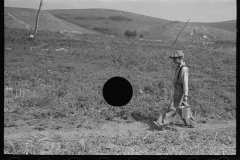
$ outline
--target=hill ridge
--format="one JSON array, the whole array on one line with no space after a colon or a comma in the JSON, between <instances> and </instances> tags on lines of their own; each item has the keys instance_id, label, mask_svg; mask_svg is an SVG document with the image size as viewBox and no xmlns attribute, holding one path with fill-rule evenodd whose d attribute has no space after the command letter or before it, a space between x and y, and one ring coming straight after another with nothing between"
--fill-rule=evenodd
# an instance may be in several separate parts
<instances>
[{"instance_id":1,"label":"hill ridge","mask_svg":"<svg viewBox=\"0 0 240 160\"><path fill-rule=\"evenodd\" d=\"M61 19L68 21L76 25L87 28L87 29L100 31L104 34L108 34L116 36L124 36L124 32L127 30L133 31L134 30L138 31L138 36L142 34L145 39L163 40L168 41L173 41L176 37L180 30L183 26L185 22L164 20L165 19L156 18L129 12L122 11L110 9L73 9L75 10L67 9L56 9L54 10L46 10L50 13ZM215 41L216 39L227 40L235 40L235 33L230 31L234 29L234 25L230 23L222 25L216 24L220 26L220 27L213 26L217 23L204 24L202 23L197 23L189 22L187 26L183 31L179 37L178 41L191 41L192 38L191 33L194 29L194 27L198 28L196 31L195 39L198 41ZM207 39L204 39L206 36L211 38Z\"/></svg>"},{"instance_id":2,"label":"hill ridge","mask_svg":"<svg viewBox=\"0 0 240 160\"><path fill-rule=\"evenodd\" d=\"M39 22L38 29L41 30L60 31L64 30L71 31L77 31L82 34L100 34L97 32L91 31L81 27L73 24L67 21L62 20L51 14L43 10L41 10L39 18ZM5 7L4 10L4 14L9 14L13 16L20 21L24 22L26 24L32 28L36 27L35 26L35 18L37 13L37 9L25 8ZM14 26L9 25L5 26L8 27L12 28ZM8 19L5 19L6 24L8 24Z\"/></svg>"},{"instance_id":3,"label":"hill ridge","mask_svg":"<svg viewBox=\"0 0 240 160\"><path fill-rule=\"evenodd\" d=\"M125 37L123 33L127 30L131 31L136 30L137 32L137 38L142 34L144 39L148 39L168 41L174 41L178 34L182 28L185 22L177 21L171 21L139 14L123 11L113 9L96 8L92 9L66 9L42 10L40 16L39 30L63 31L61 30L73 31L77 31L84 34L98 34L111 35L121 37ZM193 22L189 22L179 37L177 41L192 41L193 30L195 29L194 41L202 42L206 41L211 42L218 40L236 41L236 23L233 21L227 21L225 22L211 23ZM4 13L8 12L34 29L35 23L35 16L37 9L24 8L4 7Z\"/></svg>"},{"instance_id":4,"label":"hill ridge","mask_svg":"<svg viewBox=\"0 0 240 160\"><path fill-rule=\"evenodd\" d=\"M22 21L18 19L12 15L8 13L4 14L4 16L5 20L6 18L10 18L12 20L8 23L16 23L14 26L15 28L15 25L19 26L20 28L23 27L24 28L33 30L33 28L27 24ZM4 24L7 25L9 24ZM13 24L10 25L12 26Z\"/></svg>"},{"instance_id":5,"label":"hill ridge","mask_svg":"<svg viewBox=\"0 0 240 160\"><path fill-rule=\"evenodd\" d=\"M101 10L112 11L116 12L120 12L130 14L134 14L135 15L148 17L153 19L157 19L162 20L169 21L171 20L167 20L162 18L154 17L142 14L130 12L128 11L123 11L114 9L110 9L98 8L90 8L86 9L48 9L44 11L55 11L66 10L64 11L71 10L75 11L78 10L96 10L94 11Z\"/></svg>"}]
</instances>

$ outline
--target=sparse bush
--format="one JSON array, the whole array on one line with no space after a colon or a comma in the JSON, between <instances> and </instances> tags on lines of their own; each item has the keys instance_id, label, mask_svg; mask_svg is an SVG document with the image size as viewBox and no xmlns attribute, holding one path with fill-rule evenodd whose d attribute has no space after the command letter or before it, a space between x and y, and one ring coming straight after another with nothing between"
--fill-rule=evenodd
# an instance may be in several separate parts
<instances>
[{"instance_id":1,"label":"sparse bush","mask_svg":"<svg viewBox=\"0 0 240 160\"><path fill-rule=\"evenodd\" d=\"M135 38L137 35L137 31L135 30L133 31L132 32L132 36Z\"/></svg>"},{"instance_id":2,"label":"sparse bush","mask_svg":"<svg viewBox=\"0 0 240 160\"><path fill-rule=\"evenodd\" d=\"M102 33L107 34L111 34L111 32L108 28L94 27L93 29Z\"/></svg>"},{"instance_id":3,"label":"sparse bush","mask_svg":"<svg viewBox=\"0 0 240 160\"><path fill-rule=\"evenodd\" d=\"M131 35L131 32L128 30L127 29L124 33L124 35L128 37L128 39Z\"/></svg>"},{"instance_id":4,"label":"sparse bush","mask_svg":"<svg viewBox=\"0 0 240 160\"><path fill-rule=\"evenodd\" d=\"M128 37L128 38L132 36L135 38L137 35L137 31L136 30L132 31L126 30L124 33L124 35Z\"/></svg>"}]
</instances>

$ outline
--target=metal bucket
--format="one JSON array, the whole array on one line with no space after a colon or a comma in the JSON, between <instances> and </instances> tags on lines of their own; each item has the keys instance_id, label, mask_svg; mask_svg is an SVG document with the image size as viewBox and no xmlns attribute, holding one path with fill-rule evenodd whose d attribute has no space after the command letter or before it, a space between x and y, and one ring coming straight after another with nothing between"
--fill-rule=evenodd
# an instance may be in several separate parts
<instances>
[{"instance_id":1,"label":"metal bucket","mask_svg":"<svg viewBox=\"0 0 240 160\"><path fill-rule=\"evenodd\" d=\"M182 118L187 119L191 118L190 117L190 113L191 115L190 111L190 107L184 106L183 105L181 109L182 113Z\"/></svg>"}]
</instances>

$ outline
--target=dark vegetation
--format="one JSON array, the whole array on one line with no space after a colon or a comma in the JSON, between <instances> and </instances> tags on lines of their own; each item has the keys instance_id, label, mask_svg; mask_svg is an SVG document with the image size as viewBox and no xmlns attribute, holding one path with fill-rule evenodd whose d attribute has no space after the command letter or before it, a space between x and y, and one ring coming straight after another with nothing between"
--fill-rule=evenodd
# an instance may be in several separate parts
<instances>
[{"instance_id":1,"label":"dark vegetation","mask_svg":"<svg viewBox=\"0 0 240 160\"><path fill-rule=\"evenodd\" d=\"M137 31L136 30L132 31L126 30L124 33L124 35L128 37L128 38L133 36L135 38L137 35Z\"/></svg>"},{"instance_id":2,"label":"dark vegetation","mask_svg":"<svg viewBox=\"0 0 240 160\"><path fill-rule=\"evenodd\" d=\"M106 28L96 27L92 28L96 31L100 32L104 34L111 34L111 33L110 29Z\"/></svg>"}]
</instances>

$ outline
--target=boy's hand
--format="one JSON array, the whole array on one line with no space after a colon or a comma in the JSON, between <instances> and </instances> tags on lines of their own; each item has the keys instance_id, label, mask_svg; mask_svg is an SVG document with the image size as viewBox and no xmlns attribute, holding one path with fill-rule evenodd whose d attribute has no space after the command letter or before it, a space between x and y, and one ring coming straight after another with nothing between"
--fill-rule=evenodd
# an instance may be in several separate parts
<instances>
[{"instance_id":1,"label":"boy's hand","mask_svg":"<svg viewBox=\"0 0 240 160\"><path fill-rule=\"evenodd\" d=\"M186 103L187 99L187 96L184 96L183 98L183 102L184 100Z\"/></svg>"}]
</instances>

